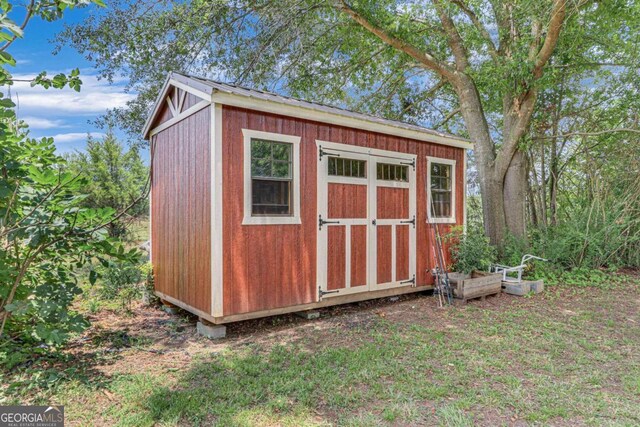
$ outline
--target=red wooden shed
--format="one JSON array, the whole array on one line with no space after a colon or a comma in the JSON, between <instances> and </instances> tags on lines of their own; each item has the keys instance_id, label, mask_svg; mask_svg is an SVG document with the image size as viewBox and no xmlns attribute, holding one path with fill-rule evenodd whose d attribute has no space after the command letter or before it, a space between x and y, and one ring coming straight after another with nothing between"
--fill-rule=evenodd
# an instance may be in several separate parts
<instances>
[{"instance_id":1,"label":"red wooden shed","mask_svg":"<svg viewBox=\"0 0 640 427\"><path fill-rule=\"evenodd\" d=\"M434 279L430 272L434 265L430 221L462 225L465 221L466 150L473 148L468 140L417 126L172 72L167 79L143 132L151 147L151 260L154 267L156 292L159 297L216 324L430 289Z\"/></svg>"}]
</instances>

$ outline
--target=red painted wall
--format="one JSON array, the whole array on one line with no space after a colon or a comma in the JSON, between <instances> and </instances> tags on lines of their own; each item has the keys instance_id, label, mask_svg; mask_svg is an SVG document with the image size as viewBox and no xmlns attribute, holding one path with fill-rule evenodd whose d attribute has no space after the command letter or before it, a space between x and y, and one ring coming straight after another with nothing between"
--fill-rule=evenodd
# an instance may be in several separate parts
<instances>
[{"instance_id":1,"label":"red painted wall","mask_svg":"<svg viewBox=\"0 0 640 427\"><path fill-rule=\"evenodd\" d=\"M156 290L207 313L211 312L211 219L210 118L210 106L153 136L151 160L152 166L151 208L152 230L152 260L154 268Z\"/></svg>"},{"instance_id":2,"label":"red painted wall","mask_svg":"<svg viewBox=\"0 0 640 427\"><path fill-rule=\"evenodd\" d=\"M456 148L300 119L259 112L224 105L222 119L223 195L223 274L224 316L314 302L317 298L316 269L317 196L317 152L316 139L393 151L417 154L417 285L431 284L433 278L427 272L432 263L430 235L432 230L426 222L426 156L456 159L456 222L462 225L465 182L463 178L464 149ZM243 175L243 128L271 132L301 136L300 159L301 217L302 225L242 225L244 184Z\"/></svg>"}]
</instances>

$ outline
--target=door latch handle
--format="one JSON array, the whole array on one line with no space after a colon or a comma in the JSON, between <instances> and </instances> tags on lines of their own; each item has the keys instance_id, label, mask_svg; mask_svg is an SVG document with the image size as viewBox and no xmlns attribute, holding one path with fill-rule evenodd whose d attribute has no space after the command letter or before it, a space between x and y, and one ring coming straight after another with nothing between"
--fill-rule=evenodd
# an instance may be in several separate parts
<instances>
[{"instance_id":1,"label":"door latch handle","mask_svg":"<svg viewBox=\"0 0 640 427\"><path fill-rule=\"evenodd\" d=\"M372 221L372 225L375 226L377 225L376 219L373 219Z\"/></svg>"}]
</instances>

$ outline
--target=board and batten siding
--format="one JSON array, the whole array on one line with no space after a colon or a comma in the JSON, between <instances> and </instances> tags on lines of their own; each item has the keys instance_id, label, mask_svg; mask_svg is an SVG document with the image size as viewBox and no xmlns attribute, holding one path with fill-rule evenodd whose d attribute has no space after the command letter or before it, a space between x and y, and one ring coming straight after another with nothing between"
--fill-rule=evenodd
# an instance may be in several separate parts
<instances>
[{"instance_id":1,"label":"board and batten siding","mask_svg":"<svg viewBox=\"0 0 640 427\"><path fill-rule=\"evenodd\" d=\"M206 313L211 312L211 167L210 163L211 135L211 107L207 107L152 136L152 182L151 229L152 261L154 265L155 285L157 291ZM188 107L196 101L190 94L185 101Z\"/></svg>"},{"instance_id":2,"label":"board and batten siding","mask_svg":"<svg viewBox=\"0 0 640 427\"><path fill-rule=\"evenodd\" d=\"M417 208L417 247L416 278L418 286L431 285L433 280L429 271L433 266L431 239L432 232L426 217L426 196L427 156L456 160L456 172L457 180L455 202L456 224L463 224L465 183L464 176L464 149L301 119L244 109L225 105L222 110L223 239L223 311L225 316L317 302L318 291L316 282L317 230L317 151L316 140L320 140L412 154L417 154L416 176ZM301 224L289 225L242 225L244 192L243 165L243 128L267 132L300 136L300 190ZM445 231L451 227L447 224L441 227ZM390 201L396 196L388 194ZM203 262L208 258L200 257Z\"/></svg>"}]
</instances>

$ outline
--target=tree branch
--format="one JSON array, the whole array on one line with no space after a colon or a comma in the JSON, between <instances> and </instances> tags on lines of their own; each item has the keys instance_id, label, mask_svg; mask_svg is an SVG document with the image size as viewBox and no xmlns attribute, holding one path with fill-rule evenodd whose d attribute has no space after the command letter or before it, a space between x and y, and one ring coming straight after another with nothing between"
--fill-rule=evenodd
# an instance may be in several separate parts
<instances>
[{"instance_id":1,"label":"tree branch","mask_svg":"<svg viewBox=\"0 0 640 427\"><path fill-rule=\"evenodd\" d=\"M31 0L28 6L27 7L27 11L24 19L23 22L20 27L20 30L24 30L26 27L32 16L34 8L34 4L35 0ZM4 51L16 40L17 36L13 34L13 37L9 40L2 46L0 48L0 52Z\"/></svg>"},{"instance_id":2,"label":"tree branch","mask_svg":"<svg viewBox=\"0 0 640 427\"><path fill-rule=\"evenodd\" d=\"M463 0L450 0L451 2L459 7L471 21L481 35L486 41L488 45L490 55L495 59L498 57L498 52L496 46L491 37L488 31L478 17L476 13L471 10L467 4L465 4Z\"/></svg>"},{"instance_id":3,"label":"tree branch","mask_svg":"<svg viewBox=\"0 0 640 427\"><path fill-rule=\"evenodd\" d=\"M450 80L454 80L454 71L449 64L439 60L430 54L419 49L411 44L392 35L380 27L372 23L348 5L344 0L340 0L335 2L335 7L339 10L347 14L350 18L372 34L376 36L383 42L405 53L413 58L423 66L445 77Z\"/></svg>"},{"instance_id":4,"label":"tree branch","mask_svg":"<svg viewBox=\"0 0 640 427\"><path fill-rule=\"evenodd\" d=\"M573 132L562 134L546 136L541 136L540 139L552 139L565 138L571 136L596 136L610 133L623 132L636 133L640 134L640 129L626 128L615 128L617 129L612 129L600 131L592 132Z\"/></svg>"},{"instance_id":5,"label":"tree branch","mask_svg":"<svg viewBox=\"0 0 640 427\"><path fill-rule=\"evenodd\" d=\"M469 64L467 51L464 45L464 43L453 21L446 12L441 4L440 0L432 0L437 11L444 29L447 36L448 43L454 55L457 70L463 72L468 68Z\"/></svg>"},{"instance_id":6,"label":"tree branch","mask_svg":"<svg viewBox=\"0 0 640 427\"><path fill-rule=\"evenodd\" d=\"M566 0L554 0L554 5L552 11L550 20L547 29L547 34L542 46L537 55L534 64L533 76L536 80L542 76L544 67L555 50L566 15Z\"/></svg>"},{"instance_id":7,"label":"tree branch","mask_svg":"<svg viewBox=\"0 0 640 427\"><path fill-rule=\"evenodd\" d=\"M460 108L456 108L448 113L443 119L442 121L434 126L434 129L437 129L443 126L450 120L462 111L461 110Z\"/></svg>"}]
</instances>

